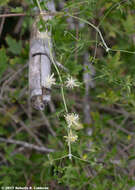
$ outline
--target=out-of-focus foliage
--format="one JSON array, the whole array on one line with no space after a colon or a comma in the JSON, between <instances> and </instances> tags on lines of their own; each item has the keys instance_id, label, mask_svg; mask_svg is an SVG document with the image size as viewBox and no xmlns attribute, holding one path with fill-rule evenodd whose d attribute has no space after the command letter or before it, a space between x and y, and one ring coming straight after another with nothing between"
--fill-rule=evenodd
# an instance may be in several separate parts
<instances>
[{"instance_id":1,"label":"out-of-focus foliage","mask_svg":"<svg viewBox=\"0 0 135 190\"><path fill-rule=\"evenodd\" d=\"M67 104L70 112L75 112L79 114L83 125L83 129L77 131L78 141L72 145L72 153L84 161L78 159L74 157L70 161L68 157L58 160L56 159L68 154L68 147L63 136L67 135L66 124L64 117L65 112L60 93L59 85L52 89L52 104L46 107L44 112L45 118L37 111L30 107L28 101L28 68L29 42L31 26L33 18L29 16L24 17L22 21L17 17L11 18L6 18L1 36L0 55L0 137L9 138L16 140L22 141L55 149L57 152L46 154L42 153L12 144L0 143L0 186L47 186L51 189L110 190L128 190L135 185L135 151L134 147L135 143L135 53L130 53L119 51L112 51L106 52L99 35L96 42L96 31L88 25L77 19L73 19L72 15L92 23L100 29L109 48L116 50L123 50L131 52L135 52L135 0L122 1L116 0L66 0L63 8L60 7L61 0L55 0L57 10L62 13L57 15L47 23L52 32L52 39L57 61L69 69L69 73L59 70L64 82L69 74L81 81L81 86L72 91L64 89L66 96ZM89 102L91 109L89 114L93 120L91 124L84 123L84 117L83 113L84 107L83 101L85 92L85 88L83 79L84 65L84 54L89 51L89 62L93 61L96 73L92 80L95 82L95 87L90 89L89 98ZM16 0L0 0L0 12L4 15L4 8L15 13L22 11L28 14L33 13L37 5L36 1L24 0L20 1ZM38 24L44 32L46 24L41 20ZM73 24L73 29L67 19L72 17ZM92 129L92 134L88 136L87 129ZM16 34L17 26L22 22L21 27ZM58 82L59 80L54 68L52 69ZM31 136L27 128L34 133L36 137ZM50 132L50 126L56 135L53 136ZM45 2L41 4L42 9L46 9ZM28 115L31 109L32 109L32 118ZM96 57L93 56L97 45ZM88 67L85 72L91 73ZM38 143L36 138L40 139L41 144Z\"/></svg>"}]
</instances>

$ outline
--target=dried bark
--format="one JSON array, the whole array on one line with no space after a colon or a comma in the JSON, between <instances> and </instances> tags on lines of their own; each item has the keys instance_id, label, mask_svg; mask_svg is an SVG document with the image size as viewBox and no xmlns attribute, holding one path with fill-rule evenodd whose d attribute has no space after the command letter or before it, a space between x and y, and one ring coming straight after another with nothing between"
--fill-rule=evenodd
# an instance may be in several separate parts
<instances>
[{"instance_id":1,"label":"dried bark","mask_svg":"<svg viewBox=\"0 0 135 190\"><path fill-rule=\"evenodd\" d=\"M31 31L30 45L29 64L29 84L30 96L32 104L33 107L38 110L44 110L45 106L50 100L51 99L50 90L46 84L46 80L51 74L51 67L50 50L52 46L51 39L51 33L46 30L42 32L41 33L38 27L37 28L37 24L39 21L40 17L38 17L33 24ZM53 11L55 10L53 1L49 1L47 5L49 10ZM47 20L52 18L52 16L41 16L45 23Z\"/></svg>"}]
</instances>

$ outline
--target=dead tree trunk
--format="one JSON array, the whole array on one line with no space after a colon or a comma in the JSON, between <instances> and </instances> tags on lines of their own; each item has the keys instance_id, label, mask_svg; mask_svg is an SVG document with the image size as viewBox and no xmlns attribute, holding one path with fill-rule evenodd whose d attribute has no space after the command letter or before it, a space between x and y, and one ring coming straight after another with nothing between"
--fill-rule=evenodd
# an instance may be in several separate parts
<instances>
[{"instance_id":1,"label":"dead tree trunk","mask_svg":"<svg viewBox=\"0 0 135 190\"><path fill-rule=\"evenodd\" d=\"M51 46L52 48L51 37L51 33L47 31L47 29L44 30L46 31L41 32L37 26L38 21L39 23L40 17L38 17L33 24L32 28L31 29L30 48L29 59L29 83L30 97L32 104L33 107L38 110L42 110L44 109L46 104L50 101L51 97L50 93L50 89L46 83L48 77L50 77L51 73L51 69L50 50ZM54 2L53 1L49 1L47 4L48 10L53 11L55 11L54 4ZM52 18L52 16L42 16L42 19L46 22L47 20Z\"/></svg>"}]
</instances>

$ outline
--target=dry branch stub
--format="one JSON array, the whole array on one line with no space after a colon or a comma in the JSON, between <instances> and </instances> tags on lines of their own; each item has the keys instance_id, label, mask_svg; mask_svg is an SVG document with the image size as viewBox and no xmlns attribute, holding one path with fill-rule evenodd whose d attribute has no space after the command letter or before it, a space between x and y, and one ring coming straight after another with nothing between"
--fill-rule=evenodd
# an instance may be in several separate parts
<instances>
[{"instance_id":1,"label":"dry branch stub","mask_svg":"<svg viewBox=\"0 0 135 190\"><path fill-rule=\"evenodd\" d=\"M38 28L37 27L37 22L40 20L38 19L37 18L33 25L31 31L30 47L29 64L29 80L30 96L32 104L33 107L38 110L44 110L46 104L50 101L51 97L50 92L50 87L49 89L46 83L48 77L50 77L51 73L51 66L50 53L50 49L49 44L51 44L51 35L47 30L44 32L40 32Z\"/></svg>"},{"instance_id":2,"label":"dry branch stub","mask_svg":"<svg viewBox=\"0 0 135 190\"><path fill-rule=\"evenodd\" d=\"M43 29L45 30L41 32L37 26L40 20L41 17L45 23L48 20L52 19L53 16L49 15L44 15L42 14L47 12L40 10L40 14L41 13L39 17L35 18L35 22L33 24L31 31L30 45L29 64L29 85L30 97L32 104L32 106L38 110L44 110L46 104L50 101L51 97L50 90L51 92L51 86L47 84L48 78L52 77L51 76L51 58L50 60L51 54L52 45L51 38L51 33L50 31L49 33L47 29ZM53 0L50 1L46 3L48 10L49 11L54 12L55 10L55 5ZM39 1L42 2L43 0Z\"/></svg>"}]
</instances>

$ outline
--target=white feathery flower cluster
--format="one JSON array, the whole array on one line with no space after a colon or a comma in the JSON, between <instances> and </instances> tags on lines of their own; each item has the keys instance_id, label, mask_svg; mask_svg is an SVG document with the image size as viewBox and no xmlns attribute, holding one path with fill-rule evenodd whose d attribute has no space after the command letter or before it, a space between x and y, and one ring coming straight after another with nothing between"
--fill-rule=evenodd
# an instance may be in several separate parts
<instances>
[{"instance_id":1,"label":"white feathery flower cluster","mask_svg":"<svg viewBox=\"0 0 135 190\"><path fill-rule=\"evenodd\" d=\"M79 116L78 115L74 113L69 113L71 114L68 114L64 116L68 125L69 129L72 125L78 126Z\"/></svg>"},{"instance_id":2,"label":"white feathery flower cluster","mask_svg":"<svg viewBox=\"0 0 135 190\"><path fill-rule=\"evenodd\" d=\"M52 75L47 77L45 80L45 87L47 88L51 88L51 86L56 84L56 79L54 77L54 72Z\"/></svg>"},{"instance_id":3,"label":"white feathery flower cluster","mask_svg":"<svg viewBox=\"0 0 135 190\"><path fill-rule=\"evenodd\" d=\"M78 87L79 86L79 82L76 82L78 81L71 76L70 76L66 79L68 80L64 83L66 83L66 87L72 89L75 87Z\"/></svg>"},{"instance_id":4,"label":"white feathery flower cluster","mask_svg":"<svg viewBox=\"0 0 135 190\"><path fill-rule=\"evenodd\" d=\"M71 131L68 136L64 136L65 139L66 137L66 141L70 142L74 142L77 141L78 137L78 136L72 133L72 131Z\"/></svg>"}]
</instances>

